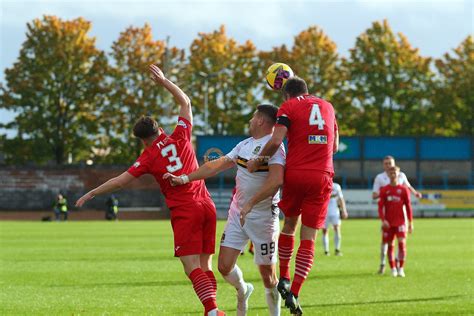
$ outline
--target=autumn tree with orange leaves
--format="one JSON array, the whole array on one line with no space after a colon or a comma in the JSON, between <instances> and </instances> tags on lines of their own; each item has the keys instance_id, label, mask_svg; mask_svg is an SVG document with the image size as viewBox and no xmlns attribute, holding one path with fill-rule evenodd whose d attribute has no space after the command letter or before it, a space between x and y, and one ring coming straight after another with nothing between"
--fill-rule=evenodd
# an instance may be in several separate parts
<instances>
[{"instance_id":1,"label":"autumn tree with orange leaves","mask_svg":"<svg viewBox=\"0 0 474 316\"><path fill-rule=\"evenodd\" d=\"M28 161L44 162L53 161L58 164L63 164L70 156L75 162L87 158L92 142L92 136L98 131L97 110L106 97L104 83L107 70L107 60L104 53L95 47L95 38L88 36L91 27L91 23L81 18L65 21L54 16L45 16L27 24L28 31L17 60L12 67L5 70L6 85L1 88L0 108L12 110L17 114L15 120L6 127L17 129L17 136L4 144L6 160L17 163Z\"/></svg>"}]
</instances>

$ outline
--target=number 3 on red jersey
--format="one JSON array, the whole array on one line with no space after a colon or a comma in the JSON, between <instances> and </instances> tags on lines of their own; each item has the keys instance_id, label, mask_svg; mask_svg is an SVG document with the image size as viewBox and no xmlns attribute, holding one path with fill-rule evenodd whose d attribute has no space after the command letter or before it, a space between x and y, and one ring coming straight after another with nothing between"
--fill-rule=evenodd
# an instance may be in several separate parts
<instances>
[{"instance_id":1,"label":"number 3 on red jersey","mask_svg":"<svg viewBox=\"0 0 474 316\"><path fill-rule=\"evenodd\" d=\"M325 122L323 118L322 117L319 106L318 104L313 104L311 113L309 119L309 125L318 125L318 129L321 130L325 129L324 128Z\"/></svg>"},{"instance_id":2,"label":"number 3 on red jersey","mask_svg":"<svg viewBox=\"0 0 474 316\"><path fill-rule=\"evenodd\" d=\"M166 166L167 171L171 173L179 170L182 169L183 165L180 159L177 155L177 152L176 147L174 144L170 144L162 149L161 153L163 157L168 158L170 164Z\"/></svg>"}]
</instances>

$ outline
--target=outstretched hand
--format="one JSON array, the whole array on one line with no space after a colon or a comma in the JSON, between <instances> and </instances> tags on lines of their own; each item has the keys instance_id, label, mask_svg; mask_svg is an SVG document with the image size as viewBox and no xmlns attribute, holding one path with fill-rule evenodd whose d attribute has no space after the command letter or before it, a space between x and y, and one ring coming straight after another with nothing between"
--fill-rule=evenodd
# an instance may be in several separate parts
<instances>
[{"instance_id":1,"label":"outstretched hand","mask_svg":"<svg viewBox=\"0 0 474 316\"><path fill-rule=\"evenodd\" d=\"M163 179L169 181L171 186L177 186L185 184L183 179L181 177L173 175L174 174L169 173L165 173L163 176Z\"/></svg>"},{"instance_id":2,"label":"outstretched hand","mask_svg":"<svg viewBox=\"0 0 474 316\"><path fill-rule=\"evenodd\" d=\"M150 66L149 64L149 69L151 76L152 80L153 80L158 83L160 83L164 80L166 79L166 78L163 72L157 65L153 64L151 64Z\"/></svg>"},{"instance_id":3,"label":"outstretched hand","mask_svg":"<svg viewBox=\"0 0 474 316\"><path fill-rule=\"evenodd\" d=\"M84 195L76 201L75 206L78 207L82 207L84 203L94 198L94 194L93 196L89 191L88 193Z\"/></svg>"}]
</instances>

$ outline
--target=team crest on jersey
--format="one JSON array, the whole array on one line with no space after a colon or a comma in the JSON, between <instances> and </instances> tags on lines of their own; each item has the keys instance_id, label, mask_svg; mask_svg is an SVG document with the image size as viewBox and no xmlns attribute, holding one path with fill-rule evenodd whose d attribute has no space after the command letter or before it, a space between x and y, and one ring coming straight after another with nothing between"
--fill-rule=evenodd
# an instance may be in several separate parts
<instances>
[{"instance_id":1,"label":"team crest on jersey","mask_svg":"<svg viewBox=\"0 0 474 316\"><path fill-rule=\"evenodd\" d=\"M140 161L139 163L138 161L134 163L133 166L133 167L138 168L140 165Z\"/></svg>"},{"instance_id":2,"label":"team crest on jersey","mask_svg":"<svg viewBox=\"0 0 474 316\"><path fill-rule=\"evenodd\" d=\"M258 146L253 150L253 154L258 154L261 148L260 144L259 146Z\"/></svg>"},{"instance_id":3,"label":"team crest on jersey","mask_svg":"<svg viewBox=\"0 0 474 316\"><path fill-rule=\"evenodd\" d=\"M182 120L179 120L177 124L178 126L182 126L183 128L187 128L187 124Z\"/></svg>"},{"instance_id":4,"label":"team crest on jersey","mask_svg":"<svg viewBox=\"0 0 474 316\"><path fill-rule=\"evenodd\" d=\"M311 144L327 144L327 135L308 135L308 143Z\"/></svg>"},{"instance_id":5,"label":"team crest on jersey","mask_svg":"<svg viewBox=\"0 0 474 316\"><path fill-rule=\"evenodd\" d=\"M397 189L397 193L400 194L401 194L401 189Z\"/></svg>"}]
</instances>

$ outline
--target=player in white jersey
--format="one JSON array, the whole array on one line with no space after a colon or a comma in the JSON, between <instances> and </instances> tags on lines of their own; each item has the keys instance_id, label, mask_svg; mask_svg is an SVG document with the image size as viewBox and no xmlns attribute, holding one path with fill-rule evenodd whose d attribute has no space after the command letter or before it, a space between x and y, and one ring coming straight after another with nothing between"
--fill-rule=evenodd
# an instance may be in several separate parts
<instances>
[{"instance_id":1,"label":"player in white jersey","mask_svg":"<svg viewBox=\"0 0 474 316\"><path fill-rule=\"evenodd\" d=\"M373 187L372 193L372 197L374 200L379 198L380 189L386 185L390 184L390 179L388 175L389 170L395 165L395 160L393 156L387 155L383 160L383 166L384 172L380 173L375 177ZM385 264L387 253L388 248L388 244L384 240L384 232L382 228L382 235L381 250L380 259L381 257L380 265L378 273L382 275L385 271ZM407 187L411 193L413 193L417 198L421 198L422 194L414 189L409 182L406 176L403 172L399 172L398 183Z\"/></svg>"},{"instance_id":2,"label":"player in white jersey","mask_svg":"<svg viewBox=\"0 0 474 316\"><path fill-rule=\"evenodd\" d=\"M269 308L270 315L280 315L280 306L281 300L276 286L278 282L276 269L279 229L279 210L277 206L279 199L279 189L283 182L285 158L284 145L254 174L247 171L247 161L258 156L265 145L271 138L278 108L272 105L259 105L249 123L250 137L241 142L227 155L218 159L206 163L193 173L178 177L167 175L172 185L181 185L191 181L208 178L237 165L236 186L230 207L226 226L222 236L218 261L218 268L224 279L237 289L237 315L246 315L248 308L248 299L253 290L253 285L245 282L242 272L236 262L249 240L255 245L254 262L258 265L265 289L267 304Z\"/></svg>"},{"instance_id":3,"label":"player in white jersey","mask_svg":"<svg viewBox=\"0 0 474 316\"><path fill-rule=\"evenodd\" d=\"M333 183L333 186L330 201L328 205L328 210L325 223L325 227L323 229L323 237L322 237L325 254L328 256L329 254L329 226L332 225L334 229L335 256L342 256L341 247L341 241L342 237L341 232L341 219L347 219L348 215L344 198L342 192L341 186L337 183Z\"/></svg>"}]
</instances>

